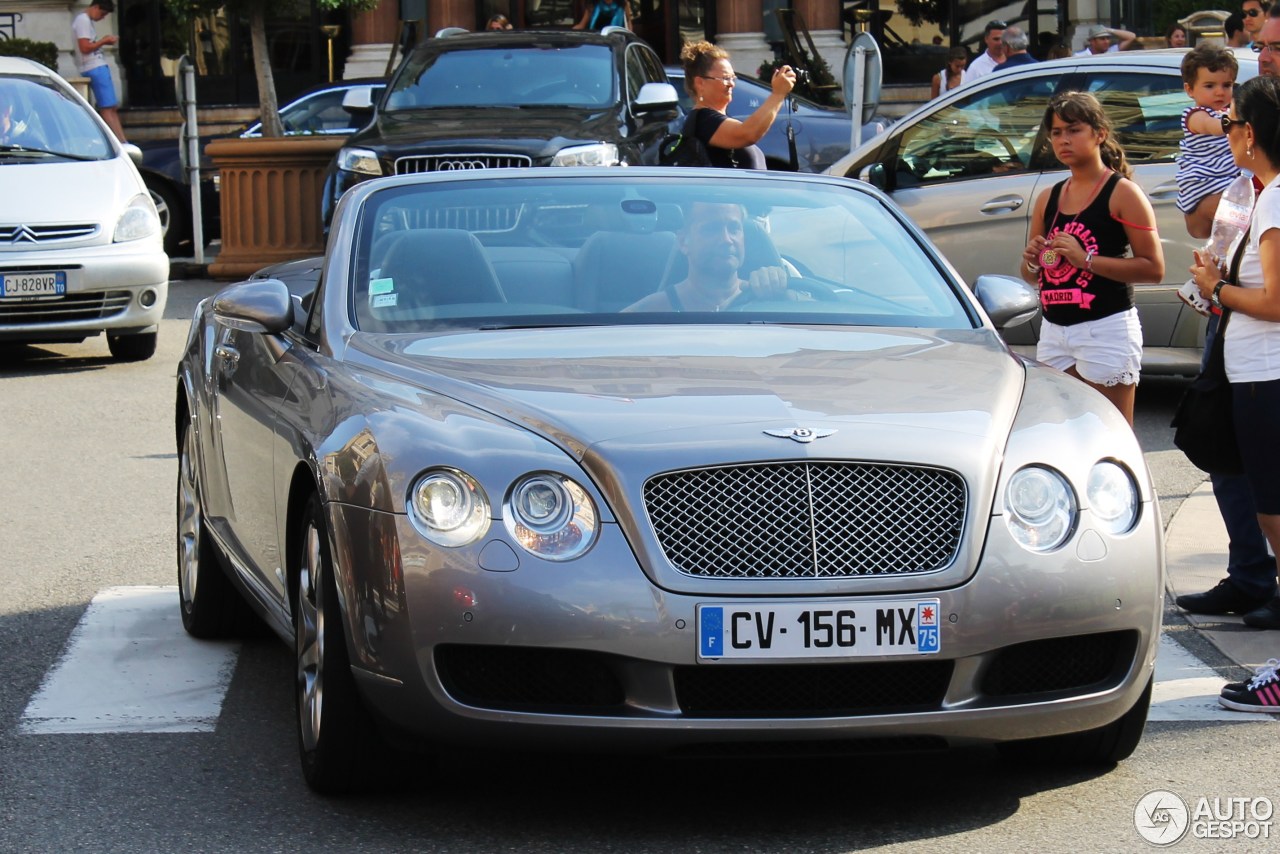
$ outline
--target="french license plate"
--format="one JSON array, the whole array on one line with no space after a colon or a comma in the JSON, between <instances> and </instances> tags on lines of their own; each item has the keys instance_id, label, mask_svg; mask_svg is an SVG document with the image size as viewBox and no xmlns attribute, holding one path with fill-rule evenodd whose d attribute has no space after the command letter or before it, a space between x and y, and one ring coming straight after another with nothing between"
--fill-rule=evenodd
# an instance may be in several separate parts
<instances>
[{"instance_id":1,"label":"french license plate","mask_svg":"<svg viewBox=\"0 0 1280 854\"><path fill-rule=\"evenodd\" d=\"M52 272L8 273L0 275L0 298L15 298L19 299L36 297L65 296L67 284L65 271L54 271Z\"/></svg>"},{"instance_id":2,"label":"french license plate","mask_svg":"<svg viewBox=\"0 0 1280 854\"><path fill-rule=\"evenodd\" d=\"M830 604L771 603L699 604L696 610L698 630L698 659L798 659L864 657L897 654L934 654L940 652L939 599L864 600Z\"/></svg>"}]
</instances>

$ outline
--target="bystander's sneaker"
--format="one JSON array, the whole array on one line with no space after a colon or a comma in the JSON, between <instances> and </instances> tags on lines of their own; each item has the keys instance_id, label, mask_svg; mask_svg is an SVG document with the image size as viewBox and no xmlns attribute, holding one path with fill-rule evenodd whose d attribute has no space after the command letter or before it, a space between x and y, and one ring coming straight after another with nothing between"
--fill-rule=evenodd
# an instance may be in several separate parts
<instances>
[{"instance_id":1,"label":"bystander's sneaker","mask_svg":"<svg viewBox=\"0 0 1280 854\"><path fill-rule=\"evenodd\" d=\"M1211 311L1211 304L1202 296L1194 279L1189 279L1178 291L1178 297L1186 304L1201 315L1208 317Z\"/></svg>"},{"instance_id":2,"label":"bystander's sneaker","mask_svg":"<svg viewBox=\"0 0 1280 854\"><path fill-rule=\"evenodd\" d=\"M1229 578L1221 580L1212 590L1202 593L1179 595L1175 600L1176 605L1189 613L1207 615L1245 614L1256 610L1267 604L1274 597L1254 597L1240 590Z\"/></svg>"},{"instance_id":3,"label":"bystander's sneaker","mask_svg":"<svg viewBox=\"0 0 1280 854\"><path fill-rule=\"evenodd\" d=\"M1251 679L1268 677L1275 674L1280 666L1280 660L1273 658L1268 660L1266 664L1255 669L1254 676L1249 680L1229 683L1224 687L1223 691L1241 691L1247 688L1248 683Z\"/></svg>"},{"instance_id":4,"label":"bystander's sneaker","mask_svg":"<svg viewBox=\"0 0 1280 854\"><path fill-rule=\"evenodd\" d=\"M1241 619L1245 625L1255 628L1264 629L1280 629L1280 595L1271 599L1261 606L1244 614Z\"/></svg>"},{"instance_id":5,"label":"bystander's sneaker","mask_svg":"<svg viewBox=\"0 0 1280 854\"><path fill-rule=\"evenodd\" d=\"M1280 714L1280 673L1273 667L1259 669L1259 674L1245 684L1235 683L1225 686L1219 698L1220 705L1228 709L1246 712L1256 712Z\"/></svg>"}]
</instances>

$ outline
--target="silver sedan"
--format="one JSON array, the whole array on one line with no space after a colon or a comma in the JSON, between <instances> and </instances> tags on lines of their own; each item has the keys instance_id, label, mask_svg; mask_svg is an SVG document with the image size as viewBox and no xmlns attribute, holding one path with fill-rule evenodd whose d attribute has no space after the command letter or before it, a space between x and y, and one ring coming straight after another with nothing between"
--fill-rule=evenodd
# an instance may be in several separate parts
<instances>
[{"instance_id":1,"label":"silver sedan","mask_svg":"<svg viewBox=\"0 0 1280 854\"><path fill-rule=\"evenodd\" d=\"M1023 282L992 275L965 287L920 232L875 188L824 176L632 168L489 171L392 178L360 184L341 201L318 282L267 278L233 285L198 306L177 375L178 573L183 624L198 638L235 634L262 620L293 647L301 767L310 786L329 793L353 787L382 743L415 744L430 752L478 742L644 749L725 749L748 742L890 750L998 743L1013 754L1110 764L1131 754L1145 726L1161 612L1162 523L1140 447L1118 410L1081 382L1013 354L997 330L1029 319L1039 303Z\"/></svg>"}]
</instances>

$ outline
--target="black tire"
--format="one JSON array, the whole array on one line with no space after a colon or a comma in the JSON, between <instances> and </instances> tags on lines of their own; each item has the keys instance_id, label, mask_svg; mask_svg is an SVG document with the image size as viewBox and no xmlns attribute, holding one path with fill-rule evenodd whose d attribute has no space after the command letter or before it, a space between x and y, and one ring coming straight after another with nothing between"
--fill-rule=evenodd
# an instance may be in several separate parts
<instances>
[{"instance_id":1,"label":"black tire","mask_svg":"<svg viewBox=\"0 0 1280 854\"><path fill-rule=\"evenodd\" d=\"M116 361L125 362L143 361L152 357L157 349L158 332L145 333L124 335L113 335L108 333L107 342L110 353Z\"/></svg>"},{"instance_id":2,"label":"black tire","mask_svg":"<svg viewBox=\"0 0 1280 854\"><path fill-rule=\"evenodd\" d=\"M257 624L256 618L235 589L225 573L220 557L206 528L196 457L195 433L189 422L184 425L179 444L179 464L177 488L177 572L181 611L184 628L191 636L203 639L235 637L250 633Z\"/></svg>"},{"instance_id":3,"label":"black tire","mask_svg":"<svg viewBox=\"0 0 1280 854\"><path fill-rule=\"evenodd\" d=\"M367 787L367 772L381 753L381 743L370 716L364 706L351 670L324 515L318 498L312 494L303 513L295 563L296 583L294 622L296 666L295 691L299 753L304 777L309 788L321 794L343 794Z\"/></svg>"},{"instance_id":4,"label":"black tire","mask_svg":"<svg viewBox=\"0 0 1280 854\"><path fill-rule=\"evenodd\" d=\"M164 241L164 251L171 256L177 256L183 243L189 239L189 218L186 213L187 205L183 203L179 194L179 190L165 180L149 175L144 175L144 181L159 215Z\"/></svg>"},{"instance_id":5,"label":"black tire","mask_svg":"<svg viewBox=\"0 0 1280 854\"><path fill-rule=\"evenodd\" d=\"M1138 746L1145 728L1153 687L1153 676L1135 705L1114 723L1093 730L1048 738L1005 743L1000 745L1001 752L1009 759L1021 763L1050 763L1060 765L1110 766L1129 758Z\"/></svg>"}]
</instances>

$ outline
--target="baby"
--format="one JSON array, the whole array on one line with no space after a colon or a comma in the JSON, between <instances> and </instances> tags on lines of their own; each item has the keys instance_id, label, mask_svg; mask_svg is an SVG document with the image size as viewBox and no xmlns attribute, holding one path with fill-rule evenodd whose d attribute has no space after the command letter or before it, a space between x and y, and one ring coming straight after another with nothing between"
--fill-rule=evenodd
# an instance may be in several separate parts
<instances>
[{"instance_id":1,"label":"baby","mask_svg":"<svg viewBox=\"0 0 1280 854\"><path fill-rule=\"evenodd\" d=\"M1214 216L1221 193L1240 172L1234 161L1221 121L1231 102L1239 64L1230 50L1216 45L1202 44L1186 54L1181 65L1184 90L1195 103L1182 113L1183 136L1178 159L1177 183L1178 187L1177 206L1184 214L1188 232L1193 238L1204 239L1210 236Z\"/></svg>"}]
</instances>

